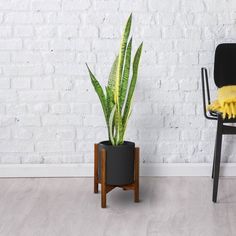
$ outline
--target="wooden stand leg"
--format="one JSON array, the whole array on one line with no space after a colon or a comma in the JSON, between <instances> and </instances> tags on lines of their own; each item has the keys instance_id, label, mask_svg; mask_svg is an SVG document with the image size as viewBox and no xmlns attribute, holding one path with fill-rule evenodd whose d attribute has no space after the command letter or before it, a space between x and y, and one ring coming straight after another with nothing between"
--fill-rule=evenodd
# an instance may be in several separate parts
<instances>
[{"instance_id":1,"label":"wooden stand leg","mask_svg":"<svg viewBox=\"0 0 236 236\"><path fill-rule=\"evenodd\" d=\"M139 149L137 146L135 149L134 169L134 186L135 184L134 189L134 200L135 202L139 202Z\"/></svg>"},{"instance_id":2,"label":"wooden stand leg","mask_svg":"<svg viewBox=\"0 0 236 236\"><path fill-rule=\"evenodd\" d=\"M101 151L101 173L102 171L101 176L101 206L102 208L106 208L106 151L107 150L103 149Z\"/></svg>"},{"instance_id":3,"label":"wooden stand leg","mask_svg":"<svg viewBox=\"0 0 236 236\"><path fill-rule=\"evenodd\" d=\"M94 144L94 193L98 193L98 144Z\"/></svg>"}]
</instances>

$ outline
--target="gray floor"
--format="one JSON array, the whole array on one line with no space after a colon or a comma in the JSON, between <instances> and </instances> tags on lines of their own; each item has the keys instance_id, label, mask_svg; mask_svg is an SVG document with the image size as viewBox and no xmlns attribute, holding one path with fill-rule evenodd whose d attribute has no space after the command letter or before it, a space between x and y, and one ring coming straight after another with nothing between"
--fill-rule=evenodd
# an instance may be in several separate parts
<instances>
[{"instance_id":1,"label":"gray floor","mask_svg":"<svg viewBox=\"0 0 236 236\"><path fill-rule=\"evenodd\" d=\"M214 205L211 201L212 183L210 177L164 177L160 178L141 178L141 203L133 203L132 192L119 189L111 191L108 196L108 209L100 209L100 194L92 194L93 187L91 178L62 178L20 179L0 179L0 236L6 236L91 236L98 236L102 235L107 236L165 236L169 235L180 236L190 235L199 236L218 236L236 235L236 178L221 178L219 189L219 203Z\"/></svg>"}]
</instances>

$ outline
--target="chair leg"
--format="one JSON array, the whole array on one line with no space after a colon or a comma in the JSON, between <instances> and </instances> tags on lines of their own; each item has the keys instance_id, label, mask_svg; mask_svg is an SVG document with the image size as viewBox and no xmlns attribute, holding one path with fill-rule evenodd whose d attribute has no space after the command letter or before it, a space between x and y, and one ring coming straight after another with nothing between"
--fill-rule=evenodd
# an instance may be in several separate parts
<instances>
[{"instance_id":1,"label":"chair leg","mask_svg":"<svg viewBox=\"0 0 236 236\"><path fill-rule=\"evenodd\" d=\"M212 199L215 204L217 201L218 186L219 176L220 167L221 155L222 137L223 120L222 120L221 116L218 117L217 130L216 146L215 153L214 175L213 188L213 199Z\"/></svg>"},{"instance_id":2,"label":"chair leg","mask_svg":"<svg viewBox=\"0 0 236 236\"><path fill-rule=\"evenodd\" d=\"M215 162L216 158L216 148L217 142L216 144L217 138L217 133L216 136L215 141L214 152L213 161L212 172L212 176L211 176L213 180L214 176Z\"/></svg>"}]
</instances>

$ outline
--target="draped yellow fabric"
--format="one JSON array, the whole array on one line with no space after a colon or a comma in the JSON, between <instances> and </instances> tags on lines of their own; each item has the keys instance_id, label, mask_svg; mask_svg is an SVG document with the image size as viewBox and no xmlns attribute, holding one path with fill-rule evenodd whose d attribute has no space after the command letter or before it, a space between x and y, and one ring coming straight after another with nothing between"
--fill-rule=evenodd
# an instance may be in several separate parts
<instances>
[{"instance_id":1,"label":"draped yellow fabric","mask_svg":"<svg viewBox=\"0 0 236 236\"><path fill-rule=\"evenodd\" d=\"M236 118L236 85L231 85L233 86L225 86L217 90L217 100L214 101L206 108L211 111L216 111L222 113L223 120L224 118L225 120L226 116L230 119L231 118Z\"/></svg>"}]
</instances>

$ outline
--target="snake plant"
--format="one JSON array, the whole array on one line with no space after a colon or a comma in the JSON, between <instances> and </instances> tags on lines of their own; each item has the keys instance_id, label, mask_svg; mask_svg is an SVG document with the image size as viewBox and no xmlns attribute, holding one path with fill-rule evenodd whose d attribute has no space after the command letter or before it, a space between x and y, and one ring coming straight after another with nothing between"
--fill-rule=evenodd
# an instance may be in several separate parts
<instances>
[{"instance_id":1,"label":"snake plant","mask_svg":"<svg viewBox=\"0 0 236 236\"><path fill-rule=\"evenodd\" d=\"M136 52L133 60L132 67L132 74L130 77L131 63L132 37L129 37L131 28L132 20L132 13L128 19L122 36L120 48L119 53L116 57L111 68L107 86L103 89L98 81L94 75L91 71L87 64L86 64L92 84L100 100L101 104L104 114L107 126L109 140L113 146L119 145L124 142L124 137L127 126L128 120L130 116L133 97L134 92L138 75L138 69L141 55L142 51L142 47L143 43L141 43ZM131 82L128 81L131 76Z\"/></svg>"}]
</instances>

